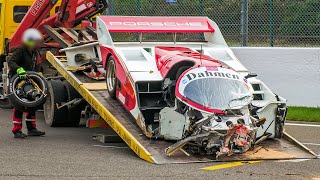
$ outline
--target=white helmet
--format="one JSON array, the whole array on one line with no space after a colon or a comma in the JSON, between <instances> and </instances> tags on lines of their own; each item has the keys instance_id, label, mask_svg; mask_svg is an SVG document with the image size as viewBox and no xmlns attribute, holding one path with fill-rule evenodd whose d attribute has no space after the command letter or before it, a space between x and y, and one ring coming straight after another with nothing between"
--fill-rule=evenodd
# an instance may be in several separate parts
<instances>
[{"instance_id":1,"label":"white helmet","mask_svg":"<svg viewBox=\"0 0 320 180\"><path fill-rule=\"evenodd\" d=\"M23 34L22 38L22 42L26 45L31 45L37 43L35 42L39 42L42 41L43 37L41 33L37 29L33 28L29 28L31 29L27 29Z\"/></svg>"}]
</instances>

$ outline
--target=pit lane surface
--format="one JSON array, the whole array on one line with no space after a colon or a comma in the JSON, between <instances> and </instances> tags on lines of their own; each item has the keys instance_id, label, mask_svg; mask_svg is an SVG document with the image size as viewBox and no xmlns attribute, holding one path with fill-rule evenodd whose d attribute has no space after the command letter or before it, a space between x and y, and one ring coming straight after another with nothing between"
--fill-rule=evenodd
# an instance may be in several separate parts
<instances>
[{"instance_id":1,"label":"pit lane surface","mask_svg":"<svg viewBox=\"0 0 320 180\"><path fill-rule=\"evenodd\" d=\"M243 163L238 165L230 163L200 163L186 164L154 165L141 160L123 143L109 144L103 144L91 139L94 133L101 133L101 130L97 130L84 128L49 128L44 125L41 113L39 113L38 128L47 132L46 137L30 137L24 140L14 139L11 133L12 124L11 119L11 110L0 110L0 179L90 179L197 179L272 179L311 179L318 180L320 177L320 160L292 161L264 161L251 164ZM320 153L320 127L308 127L291 125L286 127L287 132L310 148L319 155ZM203 170L200 168L215 169L217 170Z\"/></svg>"}]
</instances>

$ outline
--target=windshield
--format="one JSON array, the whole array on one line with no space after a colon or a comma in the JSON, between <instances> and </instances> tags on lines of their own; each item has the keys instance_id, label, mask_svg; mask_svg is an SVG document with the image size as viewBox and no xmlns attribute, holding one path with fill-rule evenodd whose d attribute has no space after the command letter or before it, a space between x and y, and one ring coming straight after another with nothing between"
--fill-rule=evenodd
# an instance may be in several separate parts
<instances>
[{"instance_id":1,"label":"windshield","mask_svg":"<svg viewBox=\"0 0 320 180\"><path fill-rule=\"evenodd\" d=\"M218 78L208 78L204 79L195 80L189 83L185 88L183 92L186 98L190 99L190 100L208 108L213 109L224 110L241 105L240 104L246 105L247 103L240 100L234 101L232 99L237 99L249 95L249 91L247 87L240 81ZM234 102L231 105L230 102ZM245 101L247 99L242 99Z\"/></svg>"},{"instance_id":2,"label":"windshield","mask_svg":"<svg viewBox=\"0 0 320 180\"><path fill-rule=\"evenodd\" d=\"M252 95L249 87L236 72L228 69L220 68L214 72L210 73L210 70L202 70L199 68L192 70L182 77L181 83L179 89L179 94L180 94L187 99L203 107L215 110L221 110L241 108L249 103L252 99ZM212 76L202 77L191 76L192 74L202 74L202 71L204 75L209 74L212 74ZM231 78L222 77L223 72L227 76ZM216 74L222 75L215 77L214 75ZM192 79L189 77L196 77Z\"/></svg>"}]
</instances>

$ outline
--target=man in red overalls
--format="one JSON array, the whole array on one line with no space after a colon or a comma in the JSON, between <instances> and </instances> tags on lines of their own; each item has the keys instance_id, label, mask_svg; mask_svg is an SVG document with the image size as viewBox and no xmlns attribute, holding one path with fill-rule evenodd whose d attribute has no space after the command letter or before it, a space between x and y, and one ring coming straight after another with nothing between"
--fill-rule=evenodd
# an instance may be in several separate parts
<instances>
[{"instance_id":1,"label":"man in red overalls","mask_svg":"<svg viewBox=\"0 0 320 180\"><path fill-rule=\"evenodd\" d=\"M10 66L9 78L18 73L20 79L25 79L27 75L26 71L38 71L38 59L39 55L38 48L42 41L42 34L36 29L29 29L24 32L22 39L23 45L15 50L11 58L8 63L9 68ZM12 130L15 138L26 138L27 135L22 132L22 122L23 112L15 108L13 110L13 120L14 126ZM39 136L45 135L45 132L42 132L36 129L36 112L26 112L26 124L28 131L28 136Z\"/></svg>"}]
</instances>

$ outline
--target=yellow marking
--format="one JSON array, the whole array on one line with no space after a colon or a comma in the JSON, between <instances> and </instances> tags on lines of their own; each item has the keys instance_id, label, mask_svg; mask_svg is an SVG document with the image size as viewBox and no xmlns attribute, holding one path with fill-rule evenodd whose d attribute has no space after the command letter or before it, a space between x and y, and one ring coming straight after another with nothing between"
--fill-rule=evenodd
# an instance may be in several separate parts
<instances>
[{"instance_id":1,"label":"yellow marking","mask_svg":"<svg viewBox=\"0 0 320 180\"><path fill-rule=\"evenodd\" d=\"M221 164L213 166L205 167L206 168L201 168L201 170L208 170L212 171L217 170L229 168L239 166L251 164L262 162L263 161L241 161L237 162L234 162Z\"/></svg>"},{"instance_id":2,"label":"yellow marking","mask_svg":"<svg viewBox=\"0 0 320 180\"><path fill-rule=\"evenodd\" d=\"M82 71L90 68L93 66L88 66L90 65L86 66L69 66L65 68L67 71ZM60 62L62 62L61 60Z\"/></svg>"},{"instance_id":3,"label":"yellow marking","mask_svg":"<svg viewBox=\"0 0 320 180\"><path fill-rule=\"evenodd\" d=\"M75 66L69 66L65 68L67 69L65 70L72 71L77 71L79 67ZM61 62L62 62L62 61L61 60Z\"/></svg>"},{"instance_id":4,"label":"yellow marking","mask_svg":"<svg viewBox=\"0 0 320 180\"><path fill-rule=\"evenodd\" d=\"M90 92L85 86L78 81L74 77L72 73L66 70L65 66L50 52L47 52L46 57L47 59L65 79L79 92L82 96L111 127L126 143L140 158L152 163L157 163L153 158L152 156L126 128L107 110Z\"/></svg>"},{"instance_id":5,"label":"yellow marking","mask_svg":"<svg viewBox=\"0 0 320 180\"><path fill-rule=\"evenodd\" d=\"M105 82L103 83L83 83L83 86L90 91L94 91L107 90L107 87Z\"/></svg>"},{"instance_id":6,"label":"yellow marking","mask_svg":"<svg viewBox=\"0 0 320 180\"><path fill-rule=\"evenodd\" d=\"M67 62L67 59L61 58L59 58L59 61L62 62Z\"/></svg>"}]
</instances>

